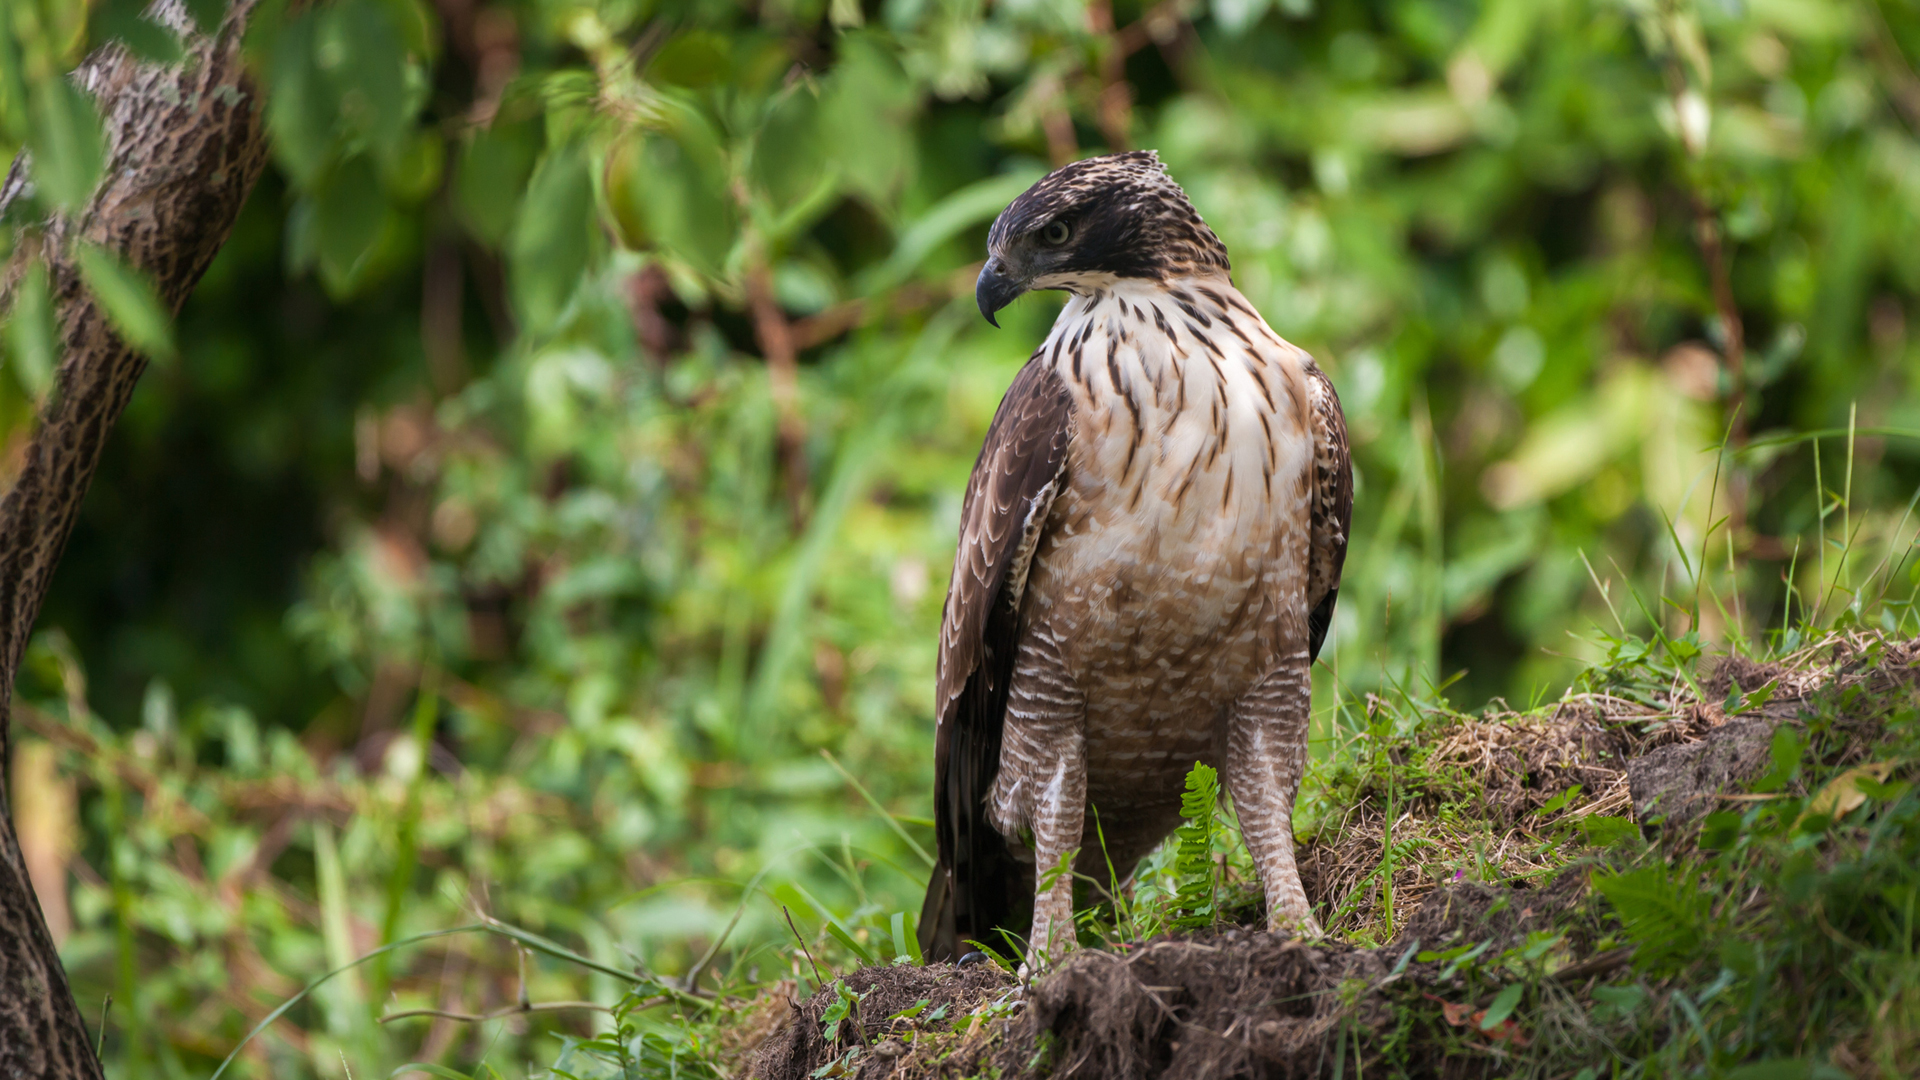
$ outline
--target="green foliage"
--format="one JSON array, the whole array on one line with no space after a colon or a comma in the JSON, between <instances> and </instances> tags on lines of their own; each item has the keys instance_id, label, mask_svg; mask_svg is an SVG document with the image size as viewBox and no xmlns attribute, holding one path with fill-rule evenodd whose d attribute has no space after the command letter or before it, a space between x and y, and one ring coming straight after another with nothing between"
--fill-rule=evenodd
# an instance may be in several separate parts
<instances>
[{"instance_id":1,"label":"green foliage","mask_svg":"<svg viewBox=\"0 0 1920 1080\"><path fill-rule=\"evenodd\" d=\"M703 1034L692 1031L685 1025L664 1026L642 1018L651 1001L636 993L628 993L611 1012L611 1029L588 1039L567 1038L547 1075L559 1080L625 1080L630 1077L683 1077L689 1080L712 1080L722 1075L711 1063L712 1047L703 1043Z\"/></svg>"},{"instance_id":2,"label":"green foliage","mask_svg":"<svg viewBox=\"0 0 1920 1080\"><path fill-rule=\"evenodd\" d=\"M135 394L58 575L20 695L27 739L64 748L46 798L75 803L74 835L44 845L73 867L69 969L87 1009L115 993L105 1050L111 1075L203 1076L263 1014L325 970L406 936L497 915L612 967L700 975L709 993L807 974L778 910L786 904L826 965L910 956L927 830L934 646L959 494L999 395L1055 310L1043 296L980 326L967 293L987 221L1054 160L1126 143L1157 148L1234 254L1237 283L1280 332L1317 355L1341 390L1356 453L1356 519L1336 625L1323 658L1301 837L1372 845L1325 926L1366 945L1405 921L1409 891L1458 876L1497 881L1592 854L1625 882L1656 868L1635 824L1543 790L1493 841L1484 779L1438 749L1467 706L1552 703L1563 686L1649 703L1688 683L1708 647L1799 649L1828 624L1912 631L1909 490L1916 485L1919 149L1903 112L1920 23L1904 6L1559 3L1199 4L1175 11L1119 0L1104 24L1079 5L494 3L453 10L412 0L262 6L249 35L274 166L171 335L178 356ZM1913 1022L1897 936L1873 896L1903 894L1900 796L1886 793L1836 823L1780 816L1828 776L1816 732L1775 759L1774 801L1710 819L1710 862L1663 869L1676 912L1625 891L1618 930L1662 960L1587 1004L1622 1047L1720 1068L1686 1010L1724 1047L1737 994L1784 993L1783 971L1826 972L1818 1008L1896 1060ZM425 1058L440 1069L619 1075L698 1070L726 1055L665 1005L459 1024L374 1019L389 1004L488 1014L518 977L514 950L464 942L406 946L323 987L235 1063L250 1076L377 1075ZM4 227L81 202L101 166L98 117L63 75L106 38L165 61L178 43L136 3L24 0L0 13L0 149L33 148L35 192ZM1235 829L1209 807L1193 837L1095 883L1086 939L1141 939L1186 916L1237 917L1258 894ZM31 261L7 316L0 436L16 446L53 375L53 289ZM1740 860L1796 914L1713 996L1721 947L1747 925L1715 860ZM540 953L526 980L534 1002L622 1000L627 983ZM1491 999L1552 958L1471 954L1447 959ZM131 338L164 342L153 313L96 267L94 287ZM1745 343L1740 392L1704 233L1716 234ZM1805 866L1867 820L1888 822L1867 854ZM1886 992L1891 1020L1864 1020L1862 985ZM1822 918L1868 949L1830 951ZM1727 711L1757 710L1765 689L1744 686ZM1513 1020L1553 999L1517 996Z\"/></svg>"},{"instance_id":3,"label":"green foliage","mask_svg":"<svg viewBox=\"0 0 1920 1080\"><path fill-rule=\"evenodd\" d=\"M47 200L63 211L74 212L86 203L99 179L105 154L100 119L91 100L63 78L37 83L29 103L29 132L27 146L34 155L36 184Z\"/></svg>"},{"instance_id":4,"label":"green foliage","mask_svg":"<svg viewBox=\"0 0 1920 1080\"><path fill-rule=\"evenodd\" d=\"M83 280L106 314L116 332L133 347L155 359L172 360L175 354L171 319L149 281L140 273L124 265L108 251L83 242L75 250L76 262Z\"/></svg>"},{"instance_id":5,"label":"green foliage","mask_svg":"<svg viewBox=\"0 0 1920 1080\"><path fill-rule=\"evenodd\" d=\"M1660 971L1677 958L1690 954L1705 936L1706 905L1696 883L1678 879L1666 867L1652 866L1625 873L1594 876L1591 886L1611 903L1637 947L1636 961L1652 971Z\"/></svg>"},{"instance_id":6,"label":"green foliage","mask_svg":"<svg viewBox=\"0 0 1920 1080\"><path fill-rule=\"evenodd\" d=\"M857 1030L861 1022L858 1016L859 1005L866 995L853 993L842 981L837 981L831 985L835 992L835 998L822 1014L822 1036L829 1041L838 1041L840 1025L851 1019Z\"/></svg>"}]
</instances>

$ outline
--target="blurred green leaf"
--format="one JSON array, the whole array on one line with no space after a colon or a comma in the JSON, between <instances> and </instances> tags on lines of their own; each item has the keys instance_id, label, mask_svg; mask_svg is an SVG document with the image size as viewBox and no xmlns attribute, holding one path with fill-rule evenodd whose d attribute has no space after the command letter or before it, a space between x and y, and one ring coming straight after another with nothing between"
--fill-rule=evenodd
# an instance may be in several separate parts
<instances>
[{"instance_id":1,"label":"blurred green leaf","mask_svg":"<svg viewBox=\"0 0 1920 1080\"><path fill-rule=\"evenodd\" d=\"M1525 985L1521 983L1513 983L1501 988L1487 1008L1478 1026L1483 1031L1492 1031L1511 1016L1524 994Z\"/></svg>"},{"instance_id":2,"label":"blurred green leaf","mask_svg":"<svg viewBox=\"0 0 1920 1080\"><path fill-rule=\"evenodd\" d=\"M415 203L430 196L440 185L445 161L445 145L436 131L416 128L402 139L400 147L383 160L381 174L383 185L395 200L404 203Z\"/></svg>"},{"instance_id":3,"label":"blurred green leaf","mask_svg":"<svg viewBox=\"0 0 1920 1080\"><path fill-rule=\"evenodd\" d=\"M319 38L320 14L309 8L294 15L279 29L270 66L271 81L266 113L271 147L277 160L301 186L312 186L334 152L333 129L341 104L333 84L322 71L315 54Z\"/></svg>"},{"instance_id":4,"label":"blurred green leaf","mask_svg":"<svg viewBox=\"0 0 1920 1080\"><path fill-rule=\"evenodd\" d=\"M34 85L30 92L28 146L33 155L33 178L39 192L54 206L69 213L79 210L89 199L99 179L107 149L100 119L92 101L65 78L49 78Z\"/></svg>"},{"instance_id":5,"label":"blurred green leaf","mask_svg":"<svg viewBox=\"0 0 1920 1080\"><path fill-rule=\"evenodd\" d=\"M106 0L91 9L88 39L93 42L116 40L125 45L133 54L153 63L164 64L178 63L184 54L182 43L171 30L144 16L148 4L143 0Z\"/></svg>"},{"instance_id":6,"label":"blurred green leaf","mask_svg":"<svg viewBox=\"0 0 1920 1080\"><path fill-rule=\"evenodd\" d=\"M725 36L710 30L694 29L679 34L659 49L646 69L647 78L661 85L694 88L709 86L728 77L731 45Z\"/></svg>"},{"instance_id":7,"label":"blurred green leaf","mask_svg":"<svg viewBox=\"0 0 1920 1080\"><path fill-rule=\"evenodd\" d=\"M550 330L573 294L587 266L591 231L594 223L592 183L585 152L578 144L571 143L550 149L533 176L509 247L516 307L529 331L536 334Z\"/></svg>"},{"instance_id":8,"label":"blurred green leaf","mask_svg":"<svg viewBox=\"0 0 1920 1080\"><path fill-rule=\"evenodd\" d=\"M81 276L118 334L134 349L155 359L168 360L175 356L173 321L146 275L126 265L105 249L81 242L73 252Z\"/></svg>"},{"instance_id":9,"label":"blurred green leaf","mask_svg":"<svg viewBox=\"0 0 1920 1080\"><path fill-rule=\"evenodd\" d=\"M484 241L496 245L503 241L521 204L522 193L534 167L537 149L532 132L524 125L497 122L490 127L476 131L463 149L456 179L457 206L469 227Z\"/></svg>"},{"instance_id":10,"label":"blurred green leaf","mask_svg":"<svg viewBox=\"0 0 1920 1080\"><path fill-rule=\"evenodd\" d=\"M331 291L339 295L348 295L358 287L362 274L391 217L391 209L371 163L364 158L353 158L334 170L314 199L313 232L317 262Z\"/></svg>"},{"instance_id":11,"label":"blurred green leaf","mask_svg":"<svg viewBox=\"0 0 1920 1080\"><path fill-rule=\"evenodd\" d=\"M1026 168L977 182L949 195L906 228L895 245L892 256L863 282L866 291L876 291L891 287L908 277L936 247L968 228L993 219L1006 204L1038 179L1041 170Z\"/></svg>"},{"instance_id":12,"label":"blurred green leaf","mask_svg":"<svg viewBox=\"0 0 1920 1080\"><path fill-rule=\"evenodd\" d=\"M217 29L231 5L231 0L182 0L183 6L202 34L211 34Z\"/></svg>"},{"instance_id":13,"label":"blurred green leaf","mask_svg":"<svg viewBox=\"0 0 1920 1080\"><path fill-rule=\"evenodd\" d=\"M51 385L58 358L55 338L56 328L46 269L43 263L35 258L26 264L16 289L6 323L8 352L19 386L35 401L42 399Z\"/></svg>"},{"instance_id":14,"label":"blurred green leaf","mask_svg":"<svg viewBox=\"0 0 1920 1080\"><path fill-rule=\"evenodd\" d=\"M386 6L376 0L339 0L322 8L314 45L317 63L334 85L338 104L337 122L358 145L353 148L387 161L404 151L403 136L415 103L408 90L406 49L401 35Z\"/></svg>"},{"instance_id":15,"label":"blurred green leaf","mask_svg":"<svg viewBox=\"0 0 1920 1080\"><path fill-rule=\"evenodd\" d=\"M812 87L804 83L797 83L778 97L759 129L753 152L753 178L757 186L771 197L776 206L787 206L807 195L822 179L822 172L837 173L839 168L832 145L823 141L819 127L820 103Z\"/></svg>"},{"instance_id":16,"label":"blurred green leaf","mask_svg":"<svg viewBox=\"0 0 1920 1080\"><path fill-rule=\"evenodd\" d=\"M617 148L609 165L607 198L615 218L637 239L662 249L707 274L719 274L734 242L737 215L729 183L729 174L718 136L708 121L691 107L680 106L670 109L667 129L632 137Z\"/></svg>"}]
</instances>

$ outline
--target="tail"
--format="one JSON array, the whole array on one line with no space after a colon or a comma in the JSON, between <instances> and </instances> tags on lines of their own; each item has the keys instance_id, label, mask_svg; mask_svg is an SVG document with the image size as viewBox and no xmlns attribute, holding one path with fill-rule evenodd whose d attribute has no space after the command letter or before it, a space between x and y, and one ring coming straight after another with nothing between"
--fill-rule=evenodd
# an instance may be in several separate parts
<instances>
[{"instance_id":1,"label":"tail","mask_svg":"<svg viewBox=\"0 0 1920 1080\"><path fill-rule=\"evenodd\" d=\"M925 963L955 960L974 950L967 942L978 941L1004 951L1007 947L1000 929L1022 937L1028 932L1032 916L1034 873L1031 862L1017 859L1007 841L987 819L986 801L999 768L999 730L997 722L990 729L982 725L953 725L952 744L943 748L936 774L935 810L938 856L923 906L917 934Z\"/></svg>"},{"instance_id":2,"label":"tail","mask_svg":"<svg viewBox=\"0 0 1920 1080\"><path fill-rule=\"evenodd\" d=\"M1032 917L1034 878L1033 864L1016 860L1004 839L988 825L988 833L960 869L943 857L931 875L916 933L925 963L951 962L977 949L970 942L981 942L1003 953L1016 952L1001 929L1021 941L1029 930Z\"/></svg>"},{"instance_id":3,"label":"tail","mask_svg":"<svg viewBox=\"0 0 1920 1080\"><path fill-rule=\"evenodd\" d=\"M958 954L959 941L956 928L950 868L942 862L933 869L917 927L917 936L924 962L929 963L954 960Z\"/></svg>"}]
</instances>

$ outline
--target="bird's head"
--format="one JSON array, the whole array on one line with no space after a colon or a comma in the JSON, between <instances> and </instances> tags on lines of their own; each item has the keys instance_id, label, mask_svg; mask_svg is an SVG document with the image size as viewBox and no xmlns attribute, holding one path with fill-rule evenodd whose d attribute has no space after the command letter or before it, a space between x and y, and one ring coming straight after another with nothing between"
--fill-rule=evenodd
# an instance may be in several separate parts
<instances>
[{"instance_id":1,"label":"bird's head","mask_svg":"<svg viewBox=\"0 0 1920 1080\"><path fill-rule=\"evenodd\" d=\"M1230 266L1225 249L1152 151L1133 151L1081 160L1049 173L1016 199L998 216L989 233L987 261L976 284L976 298L983 315L996 327L995 313L1021 294L1034 289L1060 289L1084 293L1122 279L1166 280L1206 273L1228 273Z\"/></svg>"}]
</instances>

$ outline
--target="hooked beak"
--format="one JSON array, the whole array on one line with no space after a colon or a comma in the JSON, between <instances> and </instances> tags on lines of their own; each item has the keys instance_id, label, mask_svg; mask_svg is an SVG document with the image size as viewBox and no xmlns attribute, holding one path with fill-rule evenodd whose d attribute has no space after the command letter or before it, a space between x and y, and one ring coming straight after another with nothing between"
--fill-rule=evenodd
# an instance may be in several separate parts
<instances>
[{"instance_id":1,"label":"hooked beak","mask_svg":"<svg viewBox=\"0 0 1920 1080\"><path fill-rule=\"evenodd\" d=\"M976 283L976 298L980 311L990 324L999 328L994 314L1027 290L1025 284L1006 275L999 259L990 259L983 268Z\"/></svg>"}]
</instances>

